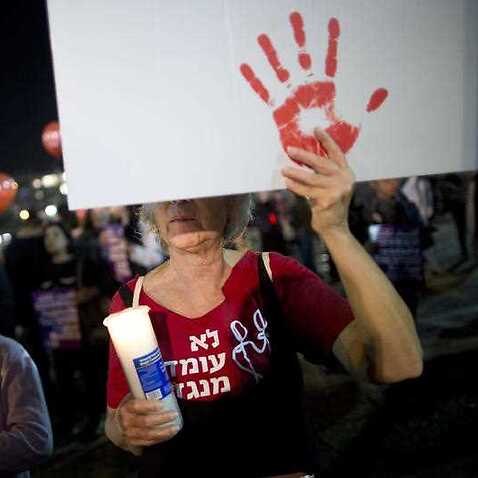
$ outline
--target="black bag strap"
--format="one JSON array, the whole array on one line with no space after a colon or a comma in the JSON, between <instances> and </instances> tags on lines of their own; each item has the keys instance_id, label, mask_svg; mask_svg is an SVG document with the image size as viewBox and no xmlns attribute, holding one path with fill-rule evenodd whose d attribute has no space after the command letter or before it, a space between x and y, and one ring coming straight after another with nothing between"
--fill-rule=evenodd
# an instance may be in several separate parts
<instances>
[{"instance_id":1,"label":"black bag strap","mask_svg":"<svg viewBox=\"0 0 478 478\"><path fill-rule=\"evenodd\" d=\"M131 307L133 302L133 293L129 287L128 288L127 284L123 284L119 289L118 292L126 308L127 307Z\"/></svg>"},{"instance_id":2,"label":"black bag strap","mask_svg":"<svg viewBox=\"0 0 478 478\"><path fill-rule=\"evenodd\" d=\"M264 307L269 314L274 317L276 322L280 320L281 326L285 326L285 318L280 303L280 301L271 278L267 270L264 258L264 254L259 254L258 257L259 279L261 296L264 302Z\"/></svg>"},{"instance_id":3,"label":"black bag strap","mask_svg":"<svg viewBox=\"0 0 478 478\"><path fill-rule=\"evenodd\" d=\"M261 288L261 292L264 292L268 298L275 300L275 305L280 307L279 300L273 284L266 267L263 254L259 254L258 260L260 284Z\"/></svg>"},{"instance_id":4,"label":"black bag strap","mask_svg":"<svg viewBox=\"0 0 478 478\"><path fill-rule=\"evenodd\" d=\"M301 372L296 351L296 345L285 315L282 309L278 295L264 263L264 258L261 253L258 258L259 278L259 288L266 319L270 321L270 329L271 339L274 344L272 351L271 359L280 365L273 368L280 374L288 374L297 380L296 385L301 391L303 385Z\"/></svg>"},{"instance_id":5,"label":"black bag strap","mask_svg":"<svg viewBox=\"0 0 478 478\"><path fill-rule=\"evenodd\" d=\"M292 336L289 332L289 327L284 313L282 309L280 301L272 280L267 270L264 260L264 254L259 254L258 260L260 292L266 317L273 318L274 322L273 329L277 330L281 336L281 338L286 340L287 344L292 342ZM282 343L285 340L281 340Z\"/></svg>"}]
</instances>

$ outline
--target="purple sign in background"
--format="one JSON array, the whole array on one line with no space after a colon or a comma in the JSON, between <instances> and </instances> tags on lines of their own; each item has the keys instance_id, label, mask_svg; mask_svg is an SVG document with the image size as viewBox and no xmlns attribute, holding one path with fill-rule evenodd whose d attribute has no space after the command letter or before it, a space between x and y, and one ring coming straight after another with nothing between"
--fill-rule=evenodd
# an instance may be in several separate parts
<instances>
[{"instance_id":1,"label":"purple sign in background","mask_svg":"<svg viewBox=\"0 0 478 478\"><path fill-rule=\"evenodd\" d=\"M55 288L48 291L38 290L33 293L33 302L34 308L38 315L45 346L49 349L79 348L81 344L81 334L78 310L76 299L76 290L72 288Z\"/></svg>"}]
</instances>

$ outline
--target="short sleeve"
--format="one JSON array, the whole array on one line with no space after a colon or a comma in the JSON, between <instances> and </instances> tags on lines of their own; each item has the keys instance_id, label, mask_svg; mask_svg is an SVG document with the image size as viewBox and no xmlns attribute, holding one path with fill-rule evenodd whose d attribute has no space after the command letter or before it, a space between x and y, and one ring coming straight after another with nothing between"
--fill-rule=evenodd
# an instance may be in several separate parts
<instances>
[{"instance_id":1,"label":"short sleeve","mask_svg":"<svg viewBox=\"0 0 478 478\"><path fill-rule=\"evenodd\" d=\"M310 359L315 360L331 354L334 342L347 325L354 320L353 314L347 300L324 282L315 274L292 258L275 253L270 253L270 262L274 286L280 301L282 309L288 321L291 332L296 343L297 350Z\"/></svg>"},{"instance_id":2,"label":"short sleeve","mask_svg":"<svg viewBox=\"0 0 478 478\"><path fill-rule=\"evenodd\" d=\"M108 371L107 384L107 403L108 407L115 409L130 390L120 362L113 344L110 338L109 351ZM110 308L110 313L115 313L124 309L125 307L119 293L117 293L113 296Z\"/></svg>"}]
</instances>

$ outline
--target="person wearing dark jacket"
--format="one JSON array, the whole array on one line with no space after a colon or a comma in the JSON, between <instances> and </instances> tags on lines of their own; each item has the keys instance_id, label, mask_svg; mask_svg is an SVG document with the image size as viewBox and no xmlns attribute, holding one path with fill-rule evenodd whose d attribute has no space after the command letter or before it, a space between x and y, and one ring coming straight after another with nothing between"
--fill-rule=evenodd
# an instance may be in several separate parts
<instances>
[{"instance_id":1,"label":"person wearing dark jacket","mask_svg":"<svg viewBox=\"0 0 478 478\"><path fill-rule=\"evenodd\" d=\"M53 448L53 441L51 425L39 375L36 367L30 356L20 344L13 340L0 335L0 478L26 478L30 476L29 469L36 465L45 461L51 455Z\"/></svg>"}]
</instances>

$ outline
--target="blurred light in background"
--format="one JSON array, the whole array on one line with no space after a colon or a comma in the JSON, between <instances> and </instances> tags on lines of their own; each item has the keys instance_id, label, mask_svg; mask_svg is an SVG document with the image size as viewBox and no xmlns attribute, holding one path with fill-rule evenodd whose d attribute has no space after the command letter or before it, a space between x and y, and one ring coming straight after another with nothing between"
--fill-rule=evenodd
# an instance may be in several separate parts
<instances>
[{"instance_id":1,"label":"blurred light in background","mask_svg":"<svg viewBox=\"0 0 478 478\"><path fill-rule=\"evenodd\" d=\"M67 195L67 187L66 183L62 183L59 189L60 189L61 194L66 195Z\"/></svg>"},{"instance_id":2,"label":"blurred light in background","mask_svg":"<svg viewBox=\"0 0 478 478\"><path fill-rule=\"evenodd\" d=\"M59 184L60 180L59 176L56 174L49 174L42 177L41 182L43 186L43 187L48 188L57 186Z\"/></svg>"},{"instance_id":3,"label":"blurred light in background","mask_svg":"<svg viewBox=\"0 0 478 478\"><path fill-rule=\"evenodd\" d=\"M41 179L37 178L35 178L32 182L32 184L33 188L38 189L42 186L42 182Z\"/></svg>"},{"instance_id":4,"label":"blurred light in background","mask_svg":"<svg viewBox=\"0 0 478 478\"><path fill-rule=\"evenodd\" d=\"M14 180L11 178L7 178L0 182L0 190L17 190L18 188L18 183Z\"/></svg>"},{"instance_id":5,"label":"blurred light in background","mask_svg":"<svg viewBox=\"0 0 478 478\"><path fill-rule=\"evenodd\" d=\"M272 212L268 214L268 220L271 225L274 225L278 223L278 218L276 214Z\"/></svg>"},{"instance_id":6,"label":"blurred light in background","mask_svg":"<svg viewBox=\"0 0 478 478\"><path fill-rule=\"evenodd\" d=\"M49 217L53 217L57 215L57 207L54 205L47 205L45 209L45 214Z\"/></svg>"},{"instance_id":7,"label":"blurred light in background","mask_svg":"<svg viewBox=\"0 0 478 478\"><path fill-rule=\"evenodd\" d=\"M5 233L0 235L0 244L6 245L7 244L11 241L12 235L9 233Z\"/></svg>"},{"instance_id":8,"label":"blurred light in background","mask_svg":"<svg viewBox=\"0 0 478 478\"><path fill-rule=\"evenodd\" d=\"M24 209L20 211L19 215L20 219L24 220L24 221L29 219L30 215L29 211Z\"/></svg>"}]
</instances>

